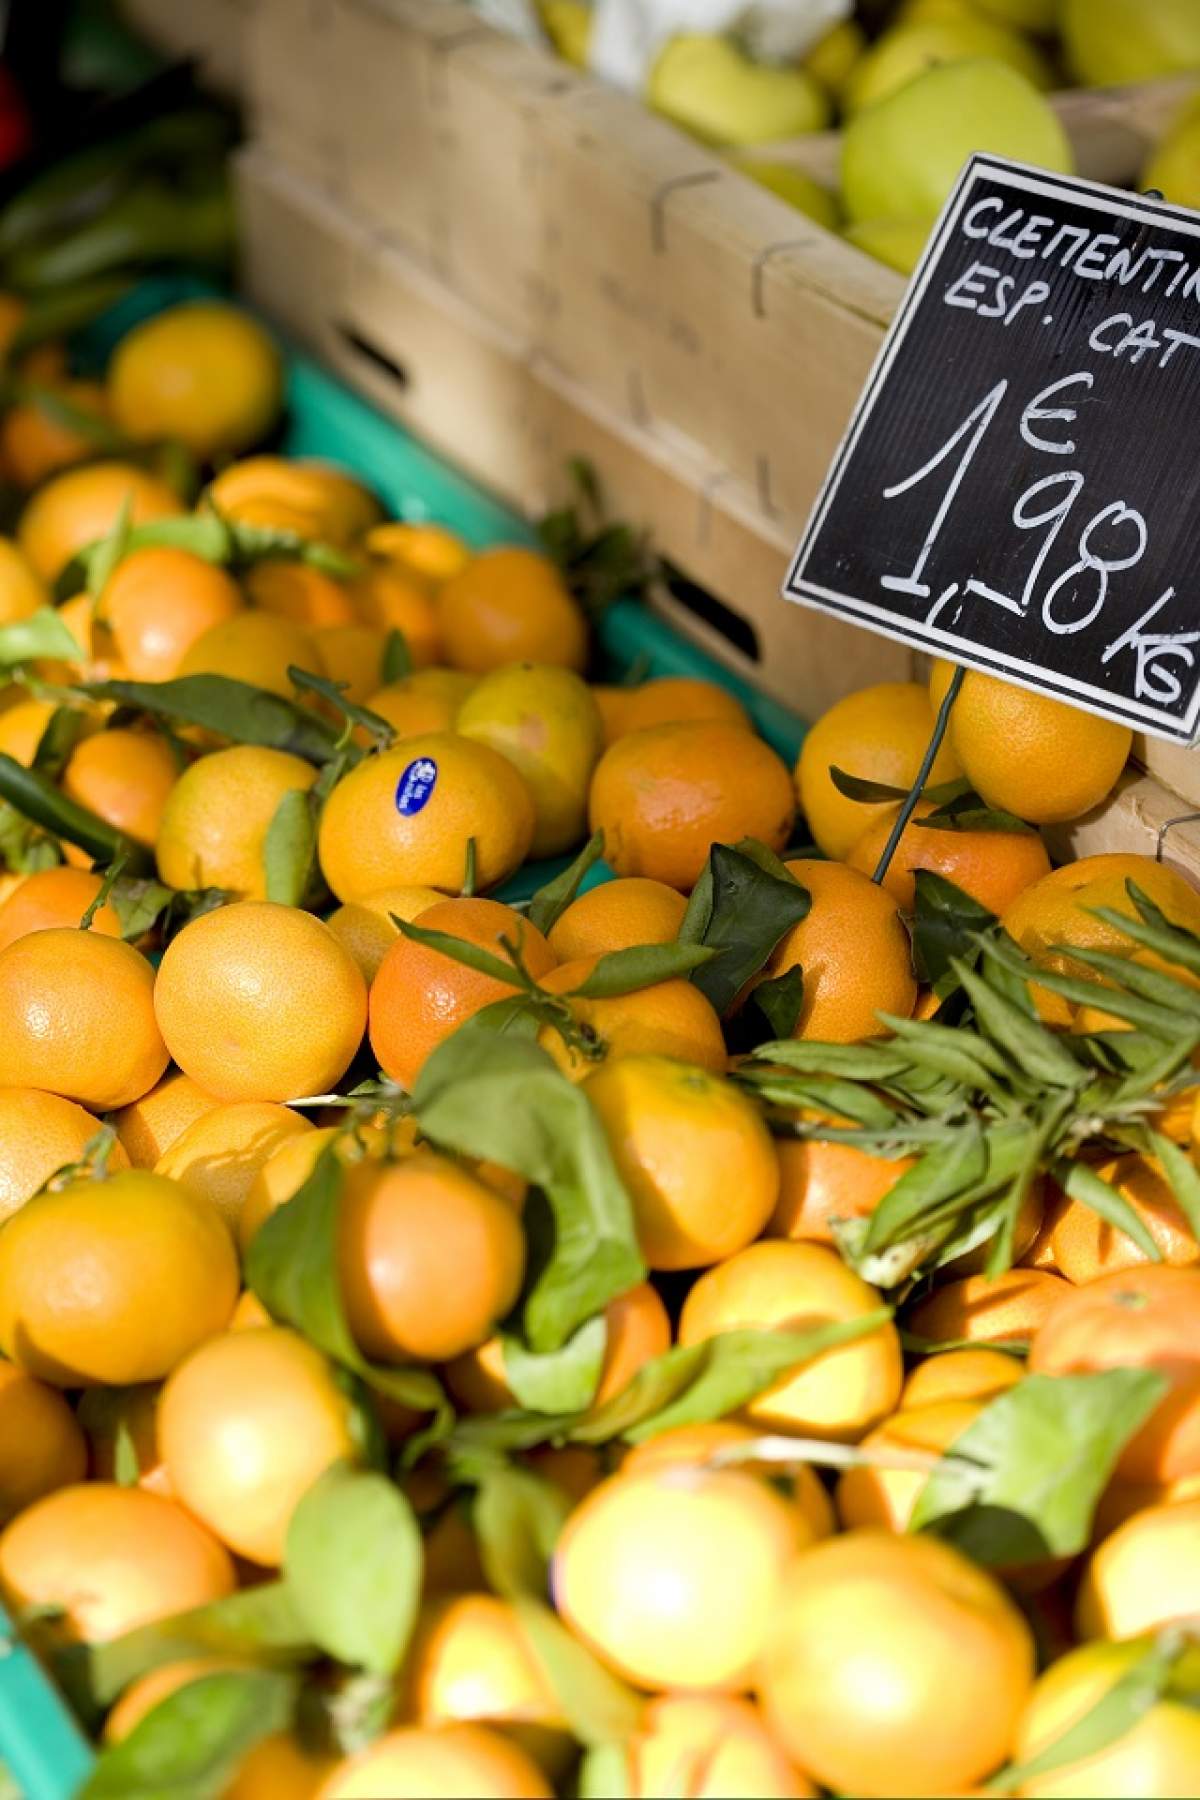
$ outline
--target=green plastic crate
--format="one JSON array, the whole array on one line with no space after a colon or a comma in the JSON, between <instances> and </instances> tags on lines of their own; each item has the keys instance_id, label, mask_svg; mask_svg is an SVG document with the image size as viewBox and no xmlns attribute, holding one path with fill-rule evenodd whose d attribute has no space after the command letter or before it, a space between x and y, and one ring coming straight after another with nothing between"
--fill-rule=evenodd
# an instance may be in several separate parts
<instances>
[{"instance_id":1,"label":"green plastic crate","mask_svg":"<svg viewBox=\"0 0 1200 1800\"><path fill-rule=\"evenodd\" d=\"M523 520L420 444L417 440L302 353L287 348L287 420L280 446L284 453L333 461L363 478L399 518L436 520L451 527L476 547L502 542L535 543L535 534ZM25 1800L72 1800L85 1780L91 1761L90 1749L59 1694L17 1636L7 1616L0 1607L0 1763L8 1770ZM598 633L603 676L618 681L634 669L648 676L693 676L718 681L742 700L764 736L791 765L805 733L802 721L681 637L671 626L632 600L615 603L606 613ZM145 280L82 335L76 345L81 360L101 366L117 341L133 325L181 299L210 295L214 291L190 277ZM502 899L523 900L567 862L563 860L528 865L499 892ZM612 877L601 863L589 873L588 887Z\"/></svg>"}]
</instances>

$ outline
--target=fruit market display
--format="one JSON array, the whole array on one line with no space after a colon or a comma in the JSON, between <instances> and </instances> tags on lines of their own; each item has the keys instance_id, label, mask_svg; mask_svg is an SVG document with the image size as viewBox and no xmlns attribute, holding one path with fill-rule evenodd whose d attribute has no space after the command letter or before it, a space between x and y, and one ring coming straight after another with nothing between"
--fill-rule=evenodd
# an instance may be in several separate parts
<instances>
[{"instance_id":1,"label":"fruit market display","mask_svg":"<svg viewBox=\"0 0 1200 1800\"><path fill-rule=\"evenodd\" d=\"M913 0L828 9L846 14L794 52L788 30L803 35L803 9L717 6L705 30L679 30L677 10L621 0L538 0L537 15L548 42L567 60L633 87L651 108L733 159L738 167L825 226L904 274L915 266L933 221L969 154L981 149L1052 170L1072 172L1073 151L1047 94L1069 86L1100 87L1200 73L1200 8L1186 0ZM1200 205L1200 117L1194 105L1174 103L1166 141L1141 173L1139 184L1183 205ZM788 143L834 127L841 131L835 185L819 180L788 152ZM639 55L622 54L631 15L663 23L636 40Z\"/></svg>"},{"instance_id":2,"label":"fruit market display","mask_svg":"<svg viewBox=\"0 0 1200 1800\"><path fill-rule=\"evenodd\" d=\"M1127 730L972 672L950 707L948 674L855 692L814 723L792 770L725 686L697 677L608 679L573 560L516 543L475 550L438 522L390 519L357 477L264 448L283 402L280 357L249 315L207 300L165 310L127 333L89 397L118 444L6 415L5 476L28 491L0 556L0 1507L0 1596L98 1749L85 1795L419 1796L1190 1795L1200 1786L1200 1330L1199 894L1162 862L1111 854L1052 869L1038 829L1103 803L1130 751Z\"/></svg>"}]
</instances>

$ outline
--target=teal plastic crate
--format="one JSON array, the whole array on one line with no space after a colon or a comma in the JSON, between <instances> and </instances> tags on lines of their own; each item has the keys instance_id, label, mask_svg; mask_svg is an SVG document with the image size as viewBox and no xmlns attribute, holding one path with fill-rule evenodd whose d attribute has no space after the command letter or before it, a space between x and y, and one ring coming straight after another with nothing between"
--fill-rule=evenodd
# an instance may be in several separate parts
<instances>
[{"instance_id":1,"label":"teal plastic crate","mask_svg":"<svg viewBox=\"0 0 1200 1800\"><path fill-rule=\"evenodd\" d=\"M444 522L476 547L505 542L534 543L537 537L528 524L302 353L285 344L287 369L287 420L279 447L287 454L331 460L363 478L397 517ZM74 1800L92 1764L90 1748L58 1693L0 1608L0 1760L25 1800ZM602 676L616 681L636 670L643 676L695 676L719 682L743 701L763 735L791 765L805 733L801 720L762 694L635 601L615 603L605 614L597 633ZM141 283L81 336L76 347L81 361L101 366L117 341L137 322L180 300L212 294L213 290L192 278L161 277ZM562 860L529 865L499 892L508 901L526 899L568 861ZM587 887L612 877L601 863L590 872Z\"/></svg>"}]
</instances>

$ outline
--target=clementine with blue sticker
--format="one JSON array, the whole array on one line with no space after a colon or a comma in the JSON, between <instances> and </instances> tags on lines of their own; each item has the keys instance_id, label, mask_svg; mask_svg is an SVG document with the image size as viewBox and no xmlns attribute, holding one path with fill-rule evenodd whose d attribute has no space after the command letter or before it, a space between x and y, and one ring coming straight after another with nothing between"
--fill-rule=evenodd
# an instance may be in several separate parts
<instances>
[{"instance_id":1,"label":"clementine with blue sticker","mask_svg":"<svg viewBox=\"0 0 1200 1800\"><path fill-rule=\"evenodd\" d=\"M418 757L406 766L397 782L395 801L397 811L405 817L419 813L427 803L432 794L437 781L438 769L436 761L427 757Z\"/></svg>"}]
</instances>

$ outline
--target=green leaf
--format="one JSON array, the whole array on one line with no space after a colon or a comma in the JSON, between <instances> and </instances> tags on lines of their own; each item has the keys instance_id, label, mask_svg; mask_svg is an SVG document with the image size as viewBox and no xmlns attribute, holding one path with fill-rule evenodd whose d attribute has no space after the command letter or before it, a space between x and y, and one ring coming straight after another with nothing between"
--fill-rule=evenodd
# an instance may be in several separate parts
<instances>
[{"instance_id":1,"label":"green leaf","mask_svg":"<svg viewBox=\"0 0 1200 1800\"><path fill-rule=\"evenodd\" d=\"M485 1570L494 1589L513 1604L530 1653L552 1689L573 1734L585 1745L622 1741L636 1728L643 1704L642 1699L601 1664L545 1604L549 1559L570 1505L566 1497L551 1484L525 1471L503 1469L488 1473L480 1485L474 1516Z\"/></svg>"},{"instance_id":2,"label":"green leaf","mask_svg":"<svg viewBox=\"0 0 1200 1800\"><path fill-rule=\"evenodd\" d=\"M835 765L829 765L828 773L833 784L840 794L852 801L864 804L901 803L907 799L910 789L856 776Z\"/></svg>"},{"instance_id":3,"label":"green leaf","mask_svg":"<svg viewBox=\"0 0 1200 1800\"><path fill-rule=\"evenodd\" d=\"M389 685L405 678L412 672L412 663L408 644L403 632L396 627L388 632L385 642L380 673L380 686Z\"/></svg>"},{"instance_id":4,"label":"green leaf","mask_svg":"<svg viewBox=\"0 0 1200 1800\"><path fill-rule=\"evenodd\" d=\"M81 655L79 645L55 608L48 606L39 609L28 617L0 626L0 667L8 668L38 660L48 659L76 663Z\"/></svg>"},{"instance_id":5,"label":"green leaf","mask_svg":"<svg viewBox=\"0 0 1200 1800\"><path fill-rule=\"evenodd\" d=\"M952 965L955 958L973 961L977 953L975 938L996 923L993 913L946 878L932 871L919 869L915 873L915 899L913 919L914 964L920 981L934 988L943 999L952 985L957 986Z\"/></svg>"},{"instance_id":6,"label":"green leaf","mask_svg":"<svg viewBox=\"0 0 1200 1800\"><path fill-rule=\"evenodd\" d=\"M1170 1627L1151 1638L1121 1646L1132 1660L1096 1703L1042 1751L1023 1762L1009 1765L987 1784L987 1792L1013 1793L1049 1773L1089 1759L1124 1738L1169 1691L1175 1667L1188 1647L1186 1634Z\"/></svg>"},{"instance_id":7,"label":"green leaf","mask_svg":"<svg viewBox=\"0 0 1200 1800\"><path fill-rule=\"evenodd\" d=\"M909 1529L932 1529L986 1566L1002 1566L1079 1553L1089 1542L1095 1508L1123 1449L1168 1392L1167 1378L1154 1370L1118 1368L1085 1374L1056 1376L1031 1375L990 1402L951 1446L956 1461L931 1477L918 1498ZM959 1458L977 1465L977 1473L965 1474L958 1465Z\"/></svg>"},{"instance_id":8,"label":"green leaf","mask_svg":"<svg viewBox=\"0 0 1200 1800\"><path fill-rule=\"evenodd\" d=\"M319 766L344 753L357 760L358 750L339 751L335 731L313 712L275 694L221 675L203 674L156 683L118 681L90 684L83 691L93 697L137 709L155 717L202 727L236 743L259 745L291 752Z\"/></svg>"},{"instance_id":9,"label":"green leaf","mask_svg":"<svg viewBox=\"0 0 1200 1800\"><path fill-rule=\"evenodd\" d=\"M1171 1140L1158 1131L1151 1131L1149 1135L1153 1150L1160 1163L1178 1206L1183 1214L1194 1237L1200 1242L1200 1172L1190 1156Z\"/></svg>"},{"instance_id":10,"label":"green leaf","mask_svg":"<svg viewBox=\"0 0 1200 1800\"><path fill-rule=\"evenodd\" d=\"M162 914L173 903L174 891L154 879L135 879L122 876L115 881L108 898L118 918L122 937L127 941L136 941L152 929Z\"/></svg>"},{"instance_id":11,"label":"green leaf","mask_svg":"<svg viewBox=\"0 0 1200 1800\"><path fill-rule=\"evenodd\" d=\"M826 1074L867 1082L887 1082L905 1074L911 1066L911 1060L903 1049L880 1046L868 1043L848 1045L790 1039L759 1045L752 1053L753 1064L775 1065L804 1074Z\"/></svg>"},{"instance_id":12,"label":"green leaf","mask_svg":"<svg viewBox=\"0 0 1200 1800\"><path fill-rule=\"evenodd\" d=\"M308 1638L284 1582L274 1581L239 1591L207 1605L154 1622L104 1642L73 1644L59 1651L53 1658L53 1673L76 1711L88 1722L104 1711L133 1680L162 1665L197 1656L215 1656L285 1665L313 1661L318 1651Z\"/></svg>"},{"instance_id":13,"label":"green leaf","mask_svg":"<svg viewBox=\"0 0 1200 1800\"><path fill-rule=\"evenodd\" d=\"M584 879L604 854L604 832L597 830L566 869L537 891L530 901L527 916L531 924L544 934L548 933L577 895Z\"/></svg>"},{"instance_id":14,"label":"green leaf","mask_svg":"<svg viewBox=\"0 0 1200 1800\"><path fill-rule=\"evenodd\" d=\"M1038 1021L1029 1017L1020 1006L1009 1000L959 958L955 958L951 966L970 999L979 1028L1008 1054L1022 1073L1036 1081L1055 1087L1073 1088L1081 1085L1083 1072L1079 1063L1059 1038Z\"/></svg>"},{"instance_id":15,"label":"green leaf","mask_svg":"<svg viewBox=\"0 0 1200 1800\"><path fill-rule=\"evenodd\" d=\"M535 1043L468 1022L428 1058L416 1083L412 1102L422 1134L438 1145L515 1170L544 1192L554 1217L554 1245L527 1294L524 1306L524 1333L530 1348L540 1353L558 1350L585 1321L642 1279L645 1271L637 1248L632 1209L596 1115L584 1095Z\"/></svg>"},{"instance_id":16,"label":"green leaf","mask_svg":"<svg viewBox=\"0 0 1200 1800\"><path fill-rule=\"evenodd\" d=\"M13 872L27 874L58 865L62 860L61 847L55 839L14 808L8 801L0 799L0 863Z\"/></svg>"},{"instance_id":17,"label":"green leaf","mask_svg":"<svg viewBox=\"0 0 1200 1800\"><path fill-rule=\"evenodd\" d=\"M508 957L500 955L452 934L420 926L391 914L391 918L402 936L437 952L462 965L512 987L520 986L520 975L515 965ZM519 927L515 941L520 944Z\"/></svg>"},{"instance_id":18,"label":"green leaf","mask_svg":"<svg viewBox=\"0 0 1200 1800\"><path fill-rule=\"evenodd\" d=\"M126 492L114 521L108 532L95 546L88 560L86 591L93 601L99 598L119 563L127 553L132 518L131 495Z\"/></svg>"},{"instance_id":19,"label":"green leaf","mask_svg":"<svg viewBox=\"0 0 1200 1800\"><path fill-rule=\"evenodd\" d=\"M284 1674L259 1668L202 1675L177 1689L155 1705L122 1741L104 1748L79 1794L79 1800L220 1800L249 1752L266 1737L290 1727L295 1699L295 1680Z\"/></svg>"},{"instance_id":20,"label":"green leaf","mask_svg":"<svg viewBox=\"0 0 1200 1800\"><path fill-rule=\"evenodd\" d=\"M797 963L777 977L760 981L753 989L749 1003L761 1014L774 1038L790 1035L796 1029L802 1008L804 989L803 970Z\"/></svg>"},{"instance_id":21,"label":"green leaf","mask_svg":"<svg viewBox=\"0 0 1200 1800\"><path fill-rule=\"evenodd\" d=\"M824 1324L797 1331L742 1329L722 1333L693 1345L675 1347L643 1365L621 1392L568 1433L575 1442L602 1443L619 1436L634 1444L677 1426L708 1422L734 1413L783 1377L824 1354L882 1329L892 1317L889 1309L883 1308L856 1319Z\"/></svg>"},{"instance_id":22,"label":"green leaf","mask_svg":"<svg viewBox=\"0 0 1200 1800\"><path fill-rule=\"evenodd\" d=\"M253 1239L245 1260L245 1279L273 1317L294 1327L339 1364L359 1375L372 1387L415 1409L441 1414L447 1406L440 1385L430 1371L417 1368L383 1368L368 1362L358 1349L347 1322L338 1279L338 1222L344 1170L334 1142L322 1152L310 1176L293 1197L269 1215Z\"/></svg>"},{"instance_id":23,"label":"green leaf","mask_svg":"<svg viewBox=\"0 0 1200 1800\"><path fill-rule=\"evenodd\" d=\"M51 782L35 770L25 768L9 755L0 753L0 796L26 818L57 837L63 838L86 851L94 862L109 864L124 855L127 867L134 873L149 870L152 858L148 850L127 840L104 820L68 798Z\"/></svg>"},{"instance_id":24,"label":"green leaf","mask_svg":"<svg viewBox=\"0 0 1200 1800\"><path fill-rule=\"evenodd\" d=\"M701 943L712 919L714 900L714 883L711 856L706 863L693 889L677 937L680 943ZM752 861L765 873L770 874L781 880L794 880L784 862L761 841L746 837L732 846L733 850Z\"/></svg>"},{"instance_id":25,"label":"green leaf","mask_svg":"<svg viewBox=\"0 0 1200 1800\"><path fill-rule=\"evenodd\" d=\"M986 1175L988 1160L988 1143L977 1122L972 1119L922 1156L884 1196L870 1216L864 1246L867 1251L879 1251L904 1240L914 1227L931 1209L968 1192Z\"/></svg>"},{"instance_id":26,"label":"green leaf","mask_svg":"<svg viewBox=\"0 0 1200 1800\"><path fill-rule=\"evenodd\" d=\"M316 826L308 793L299 789L293 789L283 794L272 817L264 839L263 854L266 899L294 907L300 906L310 883L316 849Z\"/></svg>"},{"instance_id":27,"label":"green leaf","mask_svg":"<svg viewBox=\"0 0 1200 1800\"><path fill-rule=\"evenodd\" d=\"M607 1344L607 1325L602 1312L582 1324L558 1350L540 1354L531 1351L517 1333L501 1333L505 1379L519 1407L555 1415L584 1410L590 1405L600 1382Z\"/></svg>"},{"instance_id":28,"label":"green leaf","mask_svg":"<svg viewBox=\"0 0 1200 1800\"><path fill-rule=\"evenodd\" d=\"M570 991L571 995L586 998L606 998L628 994L658 983L688 975L700 969L714 957L715 951L708 947L675 942L630 947L602 955L591 972L581 984Z\"/></svg>"},{"instance_id":29,"label":"green leaf","mask_svg":"<svg viewBox=\"0 0 1200 1800\"><path fill-rule=\"evenodd\" d=\"M317 674L306 671L295 665L289 665L288 676L297 689L314 693L322 697L346 719L361 727L381 748L388 748L397 737L392 725L380 715L363 706L350 701L347 697L344 684L337 683Z\"/></svg>"},{"instance_id":30,"label":"green leaf","mask_svg":"<svg viewBox=\"0 0 1200 1800\"><path fill-rule=\"evenodd\" d=\"M328 1469L302 1498L293 1515L287 1531L284 1574L296 1611L315 1644L336 1661L386 1677L396 1674L407 1649L420 1601L423 1559L422 1536L411 1506L402 1492L383 1474L357 1470L343 1463Z\"/></svg>"},{"instance_id":31,"label":"green leaf","mask_svg":"<svg viewBox=\"0 0 1200 1800\"><path fill-rule=\"evenodd\" d=\"M1162 956L1165 960L1188 969L1191 973L1200 975L1200 940L1192 932L1173 924L1136 884L1127 879L1126 888L1141 916L1140 921L1108 908L1091 909L1096 917L1120 930L1134 942Z\"/></svg>"},{"instance_id":32,"label":"green leaf","mask_svg":"<svg viewBox=\"0 0 1200 1800\"><path fill-rule=\"evenodd\" d=\"M580 1763L577 1778L578 1800L633 1800L628 1754L621 1743L600 1743L587 1750Z\"/></svg>"},{"instance_id":33,"label":"green leaf","mask_svg":"<svg viewBox=\"0 0 1200 1800\"><path fill-rule=\"evenodd\" d=\"M1162 1255L1146 1224L1130 1202L1114 1187L1099 1176L1092 1167L1082 1162L1063 1158L1053 1163L1051 1171L1055 1180L1069 1198L1078 1200L1130 1239L1150 1262L1161 1262Z\"/></svg>"},{"instance_id":34,"label":"green leaf","mask_svg":"<svg viewBox=\"0 0 1200 1800\"><path fill-rule=\"evenodd\" d=\"M167 517L131 527L124 540L123 554L127 555L140 548L153 547L172 547L182 549L207 561L224 566L230 559L233 541L226 526L215 515L194 513ZM83 591L95 594L91 572L92 561L101 551L106 539L98 539L76 552L56 578L53 589L56 600L66 600Z\"/></svg>"},{"instance_id":35,"label":"green leaf","mask_svg":"<svg viewBox=\"0 0 1200 1800\"><path fill-rule=\"evenodd\" d=\"M58 783L76 745L90 722L80 708L68 705L56 707L39 740L32 764L34 770L51 782Z\"/></svg>"},{"instance_id":36,"label":"green leaf","mask_svg":"<svg viewBox=\"0 0 1200 1800\"><path fill-rule=\"evenodd\" d=\"M9 360L44 342L72 335L108 309L130 289L131 277L125 272L64 285L39 293L32 298L6 350Z\"/></svg>"},{"instance_id":37,"label":"green leaf","mask_svg":"<svg viewBox=\"0 0 1200 1800\"><path fill-rule=\"evenodd\" d=\"M808 892L786 871L781 875L765 867L741 848L713 845L708 864L711 898L710 911L700 930L698 941L714 953L711 961L697 971L692 981L724 1017L748 981L761 971L784 936L808 914L811 902Z\"/></svg>"},{"instance_id":38,"label":"green leaf","mask_svg":"<svg viewBox=\"0 0 1200 1800\"><path fill-rule=\"evenodd\" d=\"M232 536L232 559L235 564L250 564L264 560L294 560L308 564L335 578L352 578L362 573L362 563L356 556L333 545L310 539L288 528L253 524L226 517L223 521Z\"/></svg>"}]
</instances>

